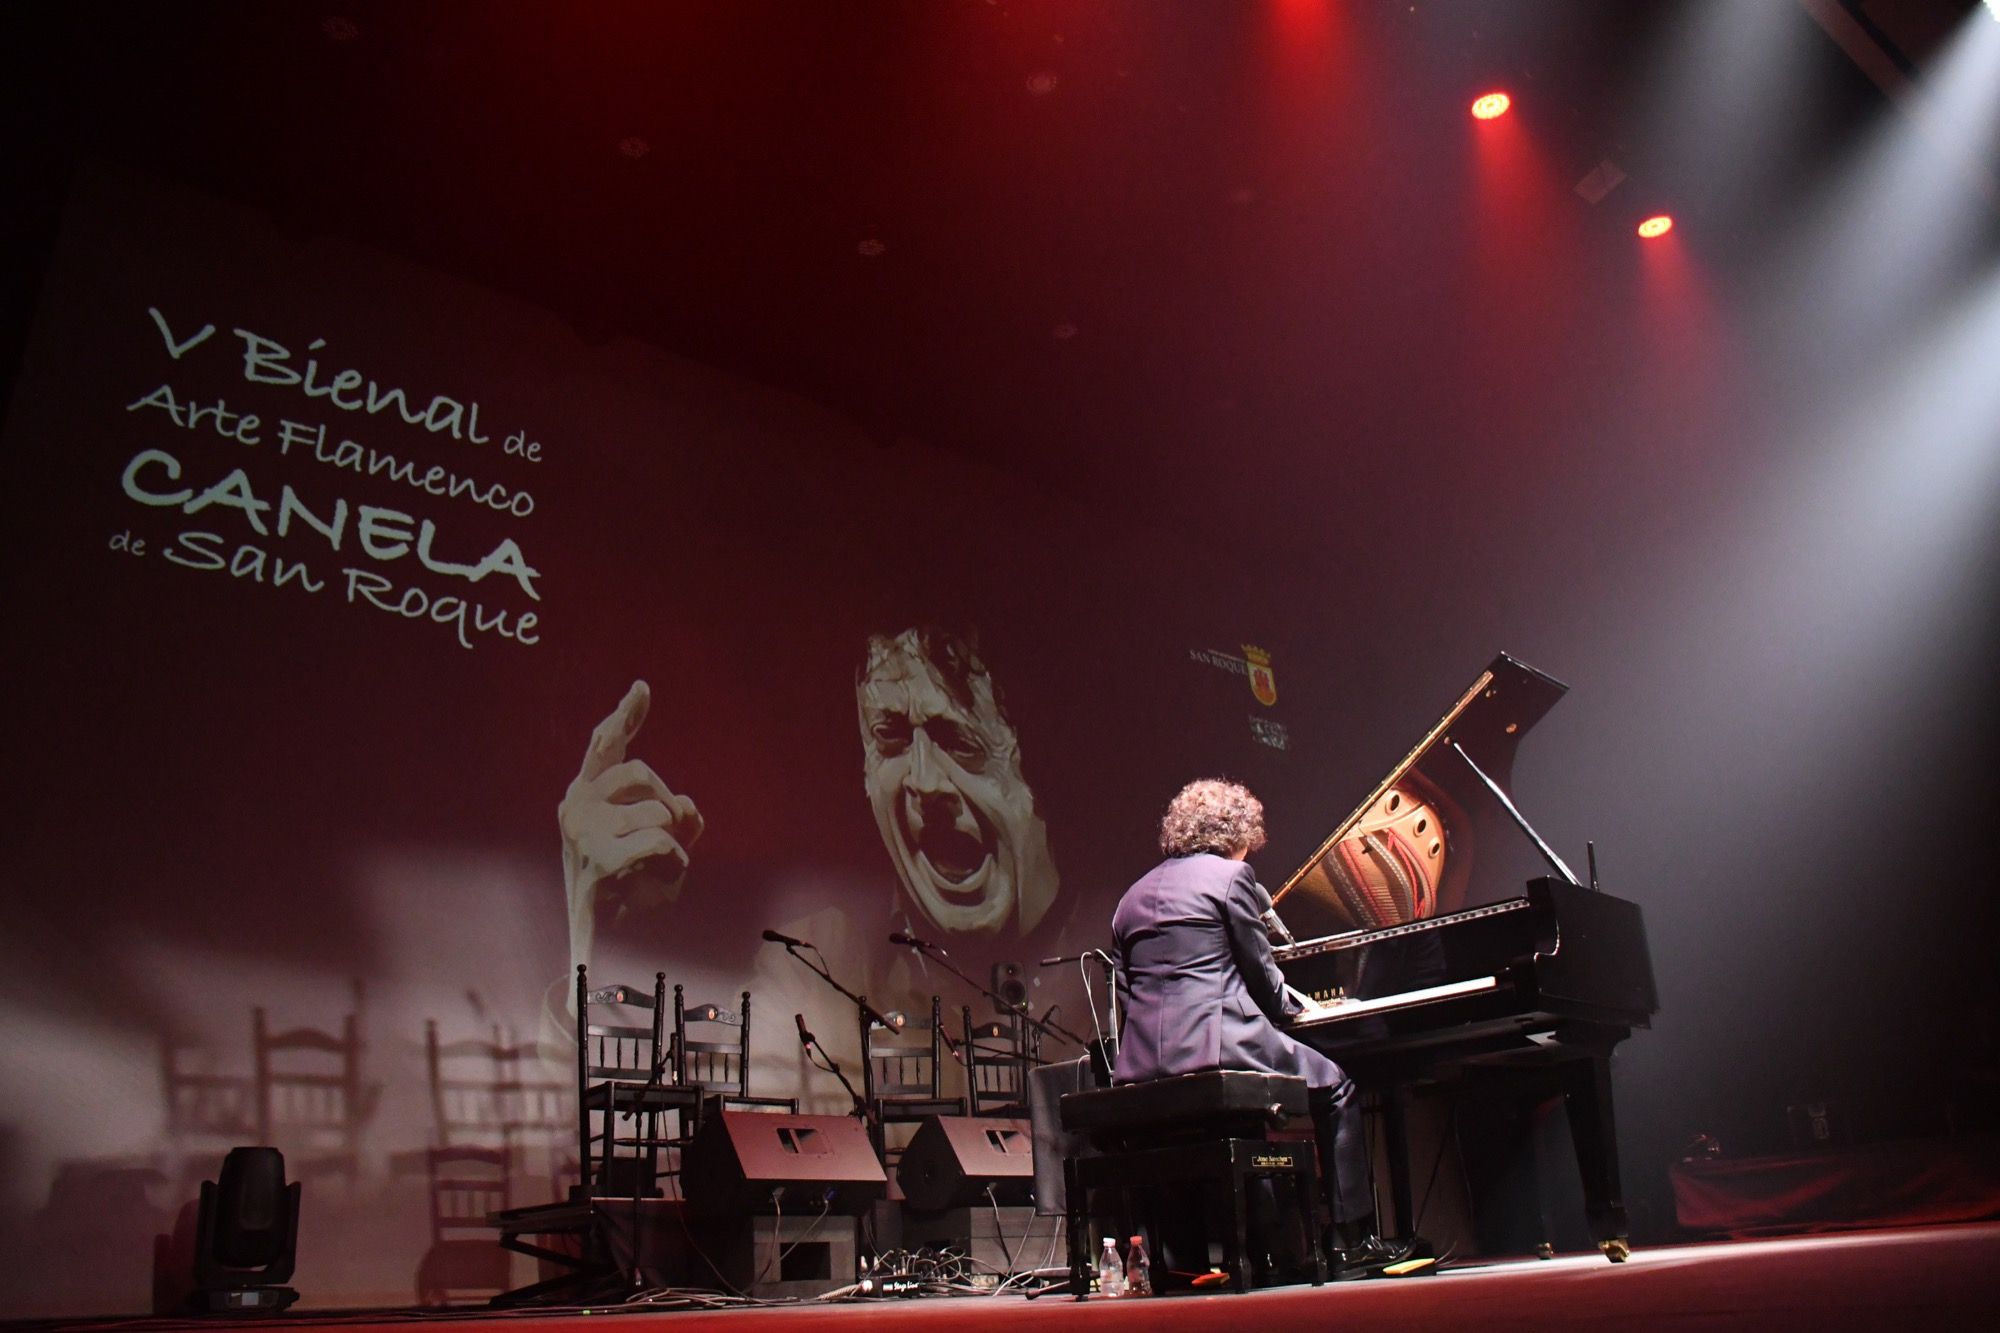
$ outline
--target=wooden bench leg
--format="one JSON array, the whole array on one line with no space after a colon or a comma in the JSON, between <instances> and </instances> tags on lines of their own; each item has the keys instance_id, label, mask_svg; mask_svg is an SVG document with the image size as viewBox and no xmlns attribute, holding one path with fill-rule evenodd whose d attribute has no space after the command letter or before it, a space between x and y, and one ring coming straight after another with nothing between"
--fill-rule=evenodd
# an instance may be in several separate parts
<instances>
[{"instance_id":1,"label":"wooden bench leg","mask_svg":"<svg viewBox=\"0 0 2000 1333\"><path fill-rule=\"evenodd\" d=\"M1077 1301L1085 1300L1089 1293L1091 1278L1087 1198L1076 1159L1072 1158L1064 1162L1066 1206L1065 1219L1071 1282Z\"/></svg>"},{"instance_id":2,"label":"wooden bench leg","mask_svg":"<svg viewBox=\"0 0 2000 1333\"><path fill-rule=\"evenodd\" d=\"M1242 1292L1252 1290L1253 1275L1249 1244L1248 1205L1245 1174L1239 1165L1233 1165L1229 1173L1228 1185L1231 1207L1231 1264L1235 1289Z\"/></svg>"}]
</instances>

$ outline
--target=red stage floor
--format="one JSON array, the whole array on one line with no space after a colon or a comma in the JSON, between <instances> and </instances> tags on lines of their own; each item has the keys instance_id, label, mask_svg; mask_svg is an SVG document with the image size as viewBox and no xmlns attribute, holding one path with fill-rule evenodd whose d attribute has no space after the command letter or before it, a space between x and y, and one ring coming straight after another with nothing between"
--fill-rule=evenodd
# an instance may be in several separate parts
<instances>
[{"instance_id":1,"label":"red stage floor","mask_svg":"<svg viewBox=\"0 0 2000 1333\"><path fill-rule=\"evenodd\" d=\"M298 1314L272 1321L216 1320L199 1326L389 1329L415 1322L505 1321L513 1333L583 1333L613 1317L683 1333L740 1329L764 1321L803 1333L865 1327L883 1333L935 1328L1061 1331L1070 1328L1149 1330L1156 1333L1268 1333L1468 1328L1510 1330L1616 1327L1622 1329L1971 1329L2000 1327L2000 1224L1980 1224L1644 1249L1619 1266L1592 1255L1460 1269L1428 1277L1137 1300L1027 1300L1013 1295L709 1310L660 1311L629 1307L580 1311ZM190 1326L178 1321L66 1321L61 1327L133 1330Z\"/></svg>"}]
</instances>

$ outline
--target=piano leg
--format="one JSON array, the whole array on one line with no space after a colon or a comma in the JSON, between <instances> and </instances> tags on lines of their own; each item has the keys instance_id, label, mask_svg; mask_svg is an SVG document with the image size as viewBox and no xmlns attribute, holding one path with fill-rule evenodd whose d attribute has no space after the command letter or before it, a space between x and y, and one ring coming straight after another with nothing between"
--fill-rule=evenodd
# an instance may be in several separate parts
<instances>
[{"instance_id":1,"label":"piano leg","mask_svg":"<svg viewBox=\"0 0 2000 1333\"><path fill-rule=\"evenodd\" d=\"M1630 1253L1628 1222L1622 1196L1610 1078L1609 1052L1602 1052L1562 1063L1559 1075L1582 1185L1590 1229L1601 1251L1613 1262L1622 1262Z\"/></svg>"},{"instance_id":2,"label":"piano leg","mask_svg":"<svg viewBox=\"0 0 2000 1333\"><path fill-rule=\"evenodd\" d=\"M1387 1160L1390 1173L1390 1201L1395 1213L1395 1236L1404 1240L1413 1240L1415 1224L1406 1114L1407 1091L1398 1086L1382 1091L1380 1105ZM1391 1235L1384 1226L1382 1233Z\"/></svg>"}]
</instances>

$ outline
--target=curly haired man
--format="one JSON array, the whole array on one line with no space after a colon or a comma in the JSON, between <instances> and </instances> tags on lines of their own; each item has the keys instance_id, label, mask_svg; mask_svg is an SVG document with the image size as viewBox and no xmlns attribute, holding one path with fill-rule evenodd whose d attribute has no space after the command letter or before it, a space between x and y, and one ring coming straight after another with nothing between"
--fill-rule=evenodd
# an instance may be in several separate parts
<instances>
[{"instance_id":1,"label":"curly haired man","mask_svg":"<svg viewBox=\"0 0 2000 1333\"><path fill-rule=\"evenodd\" d=\"M1388 1250L1375 1235L1365 1143L1354 1083L1334 1062L1280 1030L1319 1006L1286 990L1262 919L1272 904L1246 860L1266 842L1262 804L1246 788L1211 778L1188 784L1171 802L1160 826L1160 847L1167 858L1126 890L1112 920L1124 1021L1114 1073L1118 1082L1138 1082L1205 1070L1234 1069L1301 1077L1309 1087L1323 1184L1327 1191L1343 1267L1350 1270L1382 1262Z\"/></svg>"}]
</instances>

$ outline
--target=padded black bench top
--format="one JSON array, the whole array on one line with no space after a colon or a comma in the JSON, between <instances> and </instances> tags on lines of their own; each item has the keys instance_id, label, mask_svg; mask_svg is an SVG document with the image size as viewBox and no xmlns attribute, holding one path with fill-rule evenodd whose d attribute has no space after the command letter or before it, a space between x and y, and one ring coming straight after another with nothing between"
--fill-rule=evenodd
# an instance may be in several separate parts
<instances>
[{"instance_id":1,"label":"padded black bench top","mask_svg":"<svg viewBox=\"0 0 2000 1333\"><path fill-rule=\"evenodd\" d=\"M1299 1077L1240 1071L1206 1071L1153 1081L1067 1094L1058 1103L1063 1129L1097 1138L1104 1135L1128 1136L1198 1130L1212 1126L1217 1133L1234 1133L1240 1137L1261 1136L1261 1131L1243 1132L1253 1126L1268 1128L1309 1111L1307 1083Z\"/></svg>"}]
</instances>

